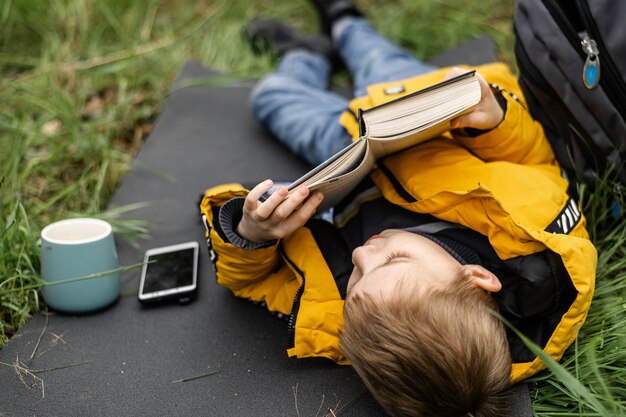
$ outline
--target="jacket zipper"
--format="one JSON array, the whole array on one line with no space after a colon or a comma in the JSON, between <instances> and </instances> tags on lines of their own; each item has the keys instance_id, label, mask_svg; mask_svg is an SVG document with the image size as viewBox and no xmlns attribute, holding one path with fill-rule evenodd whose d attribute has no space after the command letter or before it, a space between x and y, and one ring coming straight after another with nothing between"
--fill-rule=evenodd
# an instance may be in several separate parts
<instances>
[{"instance_id":1,"label":"jacket zipper","mask_svg":"<svg viewBox=\"0 0 626 417\"><path fill-rule=\"evenodd\" d=\"M292 311L289 317L288 322L288 337L287 348L290 349L295 346L295 325L300 305L300 300L302 296L304 288L304 279L302 283L296 293L292 307Z\"/></svg>"},{"instance_id":2,"label":"jacket zipper","mask_svg":"<svg viewBox=\"0 0 626 417\"><path fill-rule=\"evenodd\" d=\"M391 184L394 188L398 195L404 199L408 203L413 203L418 200L410 194L402 185L393 174L391 170L385 165L383 161L379 161L377 165L383 174L387 177Z\"/></svg>"},{"instance_id":3,"label":"jacket zipper","mask_svg":"<svg viewBox=\"0 0 626 417\"><path fill-rule=\"evenodd\" d=\"M305 278L302 272L286 255L284 248L280 247L280 252L283 258L300 277L301 277L302 281L298 289L295 294L291 312L288 319L287 349L292 349L295 345L295 327L297 316L300 306L301 297L302 297L305 285Z\"/></svg>"}]
</instances>

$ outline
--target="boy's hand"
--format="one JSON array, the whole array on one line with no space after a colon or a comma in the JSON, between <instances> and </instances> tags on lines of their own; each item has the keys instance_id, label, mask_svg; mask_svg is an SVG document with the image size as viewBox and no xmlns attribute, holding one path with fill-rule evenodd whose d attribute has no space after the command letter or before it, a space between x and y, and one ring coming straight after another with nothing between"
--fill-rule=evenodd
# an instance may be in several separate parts
<instances>
[{"instance_id":1,"label":"boy's hand","mask_svg":"<svg viewBox=\"0 0 626 417\"><path fill-rule=\"evenodd\" d=\"M489 130L494 128L504 119L504 113L485 79L478 73L475 74L479 82L481 90L481 100L477 106L469 113L462 115L451 120L451 129L462 128L473 128L483 130ZM446 75L444 79L449 79L469 71L454 66Z\"/></svg>"},{"instance_id":2,"label":"boy's hand","mask_svg":"<svg viewBox=\"0 0 626 417\"><path fill-rule=\"evenodd\" d=\"M243 208L243 216L236 229L237 233L242 237L253 242L263 242L276 239L281 239L289 235L302 226L312 217L323 198L322 193L316 192L309 196L309 189L303 186L298 188L288 199L288 190L284 187L280 187L264 202L259 201L260 196L273 186L272 180L267 180L254 187L246 197Z\"/></svg>"}]
</instances>

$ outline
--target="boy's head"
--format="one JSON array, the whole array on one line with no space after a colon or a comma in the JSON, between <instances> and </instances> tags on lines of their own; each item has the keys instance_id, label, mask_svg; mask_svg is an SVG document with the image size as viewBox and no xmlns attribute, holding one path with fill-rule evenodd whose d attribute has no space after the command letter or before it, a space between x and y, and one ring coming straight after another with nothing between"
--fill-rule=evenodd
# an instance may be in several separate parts
<instances>
[{"instance_id":1,"label":"boy's head","mask_svg":"<svg viewBox=\"0 0 626 417\"><path fill-rule=\"evenodd\" d=\"M372 238L353 252L354 270L349 282L344 315L345 326L341 338L342 350L377 400L391 415L400 416L482 416L505 415L505 401L508 390L511 361L503 325L486 307L495 309L495 303L487 291L496 292L502 287L493 274L478 265L462 265L437 244L422 236L402 231L388 230Z\"/></svg>"}]
</instances>

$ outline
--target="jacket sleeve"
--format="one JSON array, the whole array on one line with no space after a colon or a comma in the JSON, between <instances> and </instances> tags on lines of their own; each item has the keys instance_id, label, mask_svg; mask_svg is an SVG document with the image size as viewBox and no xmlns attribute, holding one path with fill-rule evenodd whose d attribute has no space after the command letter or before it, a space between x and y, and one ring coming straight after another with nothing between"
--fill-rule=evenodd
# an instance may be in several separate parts
<instances>
[{"instance_id":1,"label":"jacket sleeve","mask_svg":"<svg viewBox=\"0 0 626 417\"><path fill-rule=\"evenodd\" d=\"M246 195L248 191L238 184L225 184L207 190L201 204L201 216L206 229L205 234L210 257L213 264L218 284L227 287L236 296L246 298L256 302L264 302L269 310L286 314L290 312L295 294L299 286L299 282L291 271L284 263L280 254L281 241L277 241L269 246L250 250L239 248L228 241L219 223L219 208L227 201L234 197L241 197Z\"/></svg>"},{"instance_id":2,"label":"jacket sleeve","mask_svg":"<svg viewBox=\"0 0 626 417\"><path fill-rule=\"evenodd\" d=\"M496 128L477 136L471 137L452 133L455 139L461 144L481 159L487 162L502 161L528 165L551 164L557 164L554 154L540 124L533 119L525 107L517 99L507 92L502 93L507 102L507 109L503 120Z\"/></svg>"}]
</instances>

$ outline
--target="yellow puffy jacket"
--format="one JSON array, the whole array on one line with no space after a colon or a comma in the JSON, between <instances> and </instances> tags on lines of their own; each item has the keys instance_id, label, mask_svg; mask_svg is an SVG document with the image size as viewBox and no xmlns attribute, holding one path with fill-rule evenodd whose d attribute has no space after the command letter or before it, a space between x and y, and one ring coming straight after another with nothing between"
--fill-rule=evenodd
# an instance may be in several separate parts
<instances>
[{"instance_id":1,"label":"yellow puffy jacket","mask_svg":"<svg viewBox=\"0 0 626 417\"><path fill-rule=\"evenodd\" d=\"M497 63L476 68L488 81L504 88L507 107L505 119L494 129L476 137L447 135L387 157L378 163L370 175L387 200L408 210L431 214L444 220L464 225L486 236L501 259L509 259L549 249L559 255L578 293L543 349L557 360L574 340L587 315L593 293L597 255L585 229L585 221L577 205L567 194L568 182L561 177L560 169L540 125L531 118L520 100L522 96L514 77L505 65ZM217 209L231 197L247 195L247 191L240 184L225 184L208 190L201 204L201 212L207 228L207 239L218 282L238 296L266 303L269 310L291 315L291 342L287 354L298 357L322 356L343 364L348 363L340 352L338 334L343 325L343 302L328 262L329 250L321 248L314 228L306 226L270 247L248 251L228 243L217 225ZM367 97L354 99L340 121L357 138L358 126L353 115L360 108L365 109L398 97L385 92L403 90L402 94L411 93L441 80L448 68L400 82L370 86ZM512 364L511 380L515 382L533 375L544 367L538 358L530 362Z\"/></svg>"}]
</instances>

